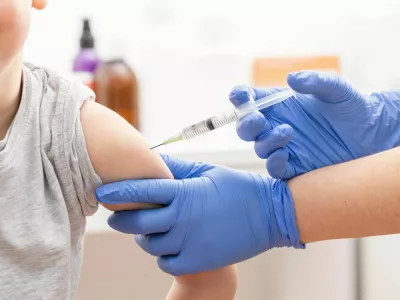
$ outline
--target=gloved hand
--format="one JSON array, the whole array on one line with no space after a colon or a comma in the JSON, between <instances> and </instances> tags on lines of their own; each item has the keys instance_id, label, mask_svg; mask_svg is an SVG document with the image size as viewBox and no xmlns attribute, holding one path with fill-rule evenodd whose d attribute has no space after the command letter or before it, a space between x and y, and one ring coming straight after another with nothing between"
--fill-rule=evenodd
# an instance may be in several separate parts
<instances>
[{"instance_id":1,"label":"gloved hand","mask_svg":"<svg viewBox=\"0 0 400 300\"><path fill-rule=\"evenodd\" d=\"M99 202L111 204L132 203L130 202L161 204L166 207L148 210L115 212L108 220L110 226L121 232L131 234L141 234L136 237L137 243L147 252L155 256L159 256L158 263L162 270L173 275L189 274L216 269L248 259L274 247L291 247L302 248L296 224L292 199L285 181L276 180L255 174L207 164L182 161L166 156L162 156L176 179L172 180L133 180L110 184L96 189Z\"/></svg>"},{"instance_id":2,"label":"gloved hand","mask_svg":"<svg viewBox=\"0 0 400 300\"><path fill-rule=\"evenodd\" d=\"M276 178L288 179L306 172L326 166L351 160L393 148L400 144L400 92L375 93L371 95L364 95L352 88L349 84L333 74L304 71L288 75L288 84L296 92L296 96L265 110L260 113L251 113L240 120L237 125L237 133L244 141L255 141L255 151L259 157L267 159L267 169L270 175ZM236 106L248 101L250 93L256 100L269 94L279 91L278 89L263 90L244 87L237 87L231 92L230 100Z\"/></svg>"}]
</instances>

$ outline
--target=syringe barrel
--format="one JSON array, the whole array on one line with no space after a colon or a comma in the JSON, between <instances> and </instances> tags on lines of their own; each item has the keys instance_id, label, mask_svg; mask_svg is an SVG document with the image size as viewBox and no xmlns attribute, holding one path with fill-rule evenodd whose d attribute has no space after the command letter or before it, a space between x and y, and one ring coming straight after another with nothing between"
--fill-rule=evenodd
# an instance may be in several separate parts
<instances>
[{"instance_id":1,"label":"syringe barrel","mask_svg":"<svg viewBox=\"0 0 400 300\"><path fill-rule=\"evenodd\" d=\"M221 115L212 117L192 125L185 128L178 134L174 136L167 140L164 144L175 142L183 139L188 140L204 134L226 125L234 122L240 119L249 113L261 110L278 103L294 95L293 91L289 89L289 90L282 91L262 98L255 101L251 99L247 102L237 107L232 111L221 114Z\"/></svg>"},{"instance_id":2,"label":"syringe barrel","mask_svg":"<svg viewBox=\"0 0 400 300\"><path fill-rule=\"evenodd\" d=\"M254 112L258 110L255 102L253 99L249 99L251 100L247 102L242 104L236 108L237 114L239 119L243 117L251 112Z\"/></svg>"},{"instance_id":3,"label":"syringe barrel","mask_svg":"<svg viewBox=\"0 0 400 300\"><path fill-rule=\"evenodd\" d=\"M204 134L213 130L234 122L238 120L240 117L237 110L233 110L222 114L221 115L212 117L205 120L184 128L182 134L184 139L188 140L193 138Z\"/></svg>"}]
</instances>

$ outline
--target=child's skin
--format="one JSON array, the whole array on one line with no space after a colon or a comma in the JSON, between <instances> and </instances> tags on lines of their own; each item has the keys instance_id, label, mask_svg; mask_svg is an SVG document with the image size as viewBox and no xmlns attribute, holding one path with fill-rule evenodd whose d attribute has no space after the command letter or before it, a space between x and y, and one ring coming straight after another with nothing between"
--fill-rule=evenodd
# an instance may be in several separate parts
<instances>
[{"instance_id":1,"label":"child's skin","mask_svg":"<svg viewBox=\"0 0 400 300\"><path fill-rule=\"evenodd\" d=\"M148 150L148 146L139 133L118 116L107 109L93 102L86 102L81 109L81 120L84 131L88 150L94 167L104 183L129 178L171 178L172 175L157 155ZM21 97L22 75L22 50L29 31L31 7L40 10L45 8L48 0L0 0L0 139L4 138L18 110ZM195 275L177 277L167 299L233 299L236 289L236 270L233 266L219 270ZM108 206L112 210L117 210L141 207L136 204L129 207ZM99 133L107 136L107 129L112 140L107 143L102 138L97 138ZM105 122L97 122L100 118ZM127 144L127 140L135 142ZM114 125L114 130L110 130Z\"/></svg>"}]
</instances>

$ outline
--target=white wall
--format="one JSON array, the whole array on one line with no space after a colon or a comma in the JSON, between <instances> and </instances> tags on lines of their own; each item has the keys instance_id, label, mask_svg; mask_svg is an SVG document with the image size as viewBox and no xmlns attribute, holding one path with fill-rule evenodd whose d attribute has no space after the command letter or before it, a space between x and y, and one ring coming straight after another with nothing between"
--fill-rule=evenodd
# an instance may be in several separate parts
<instances>
[{"instance_id":1,"label":"white wall","mask_svg":"<svg viewBox=\"0 0 400 300\"><path fill-rule=\"evenodd\" d=\"M103 55L116 38L124 40L127 58L135 69L141 81L143 132L150 140L161 139L178 128L229 106L227 95L231 87L238 83L249 83L250 66L253 55L306 55L319 54L340 55L342 59L344 76L359 88L368 91L399 87L400 45L400 4L398 0L336 0L332 1L310 0L209 0L197 1L175 0L116 0L110 1L88 0L52 0L46 11L34 14L32 32L26 46L26 59L38 63L44 64L63 72L70 72L73 57L77 50L82 17L88 16L92 19L99 50ZM366 291L371 299L397 299L400 292L396 286L400 274L394 262L398 262L400 243L397 236L368 241L366 261ZM244 148L249 147L236 138L234 130L230 127L186 145L169 148L178 151L214 151L218 149ZM186 115L177 114L176 108L187 111Z\"/></svg>"},{"instance_id":2,"label":"white wall","mask_svg":"<svg viewBox=\"0 0 400 300\"><path fill-rule=\"evenodd\" d=\"M26 59L44 64L63 72L70 72L73 58L77 50L82 17L89 16L93 21L93 25L100 53L105 54L116 39L123 39L127 58L135 69L141 79L143 124L142 131L149 139L159 139L182 126L204 117L213 112L230 107L226 98L232 86L239 83L249 83L250 66L253 55L301 55L324 54L341 55L344 75L358 87L364 90L384 89L398 85L400 78L398 74L400 43L397 30L400 26L400 6L397 0L351 0L320 1L316 0L245 0L238 1L218 0L188 1L180 0L116 0L112 1L82 0L57 1L53 0L46 11L34 14L32 31L26 47ZM211 138L219 137L215 147L225 148L242 145L234 137L231 130L214 134ZM164 113L173 114L172 107L191 112L186 115L170 118Z\"/></svg>"}]
</instances>

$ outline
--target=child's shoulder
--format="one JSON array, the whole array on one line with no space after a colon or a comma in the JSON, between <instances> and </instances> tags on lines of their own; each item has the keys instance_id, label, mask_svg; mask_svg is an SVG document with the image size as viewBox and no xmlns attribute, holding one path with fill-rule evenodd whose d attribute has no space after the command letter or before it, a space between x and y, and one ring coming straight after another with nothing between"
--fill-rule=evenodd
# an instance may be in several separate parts
<instances>
[{"instance_id":1,"label":"child's shoulder","mask_svg":"<svg viewBox=\"0 0 400 300\"><path fill-rule=\"evenodd\" d=\"M24 63L24 70L27 81L25 85L32 90L32 96L40 101L42 105L48 103L52 103L60 105L65 103L64 107L70 107L69 111L77 111L85 100L94 100L95 96L94 92L75 78L71 76L61 74L58 72L46 67L29 63Z\"/></svg>"},{"instance_id":2,"label":"child's shoulder","mask_svg":"<svg viewBox=\"0 0 400 300\"><path fill-rule=\"evenodd\" d=\"M59 182L66 203L80 203L83 215L91 215L97 210L97 203L93 192L96 187L101 184L101 180L93 168L86 147L86 143L80 118L80 111L83 104L86 100L94 100L94 93L87 87L75 79L62 75L48 68L31 64L24 63L24 78L22 102L29 108L27 114L30 121L27 130L31 130L29 136L32 137L30 144L37 143L41 145L41 150L51 164ZM38 139L33 142L33 138Z\"/></svg>"},{"instance_id":3,"label":"child's shoulder","mask_svg":"<svg viewBox=\"0 0 400 300\"><path fill-rule=\"evenodd\" d=\"M51 83L59 82L62 84L66 85L71 84L75 80L69 76L63 75L50 68L49 68L42 66L26 62L25 61L23 70L28 73L31 77L44 85L53 84Z\"/></svg>"}]
</instances>

